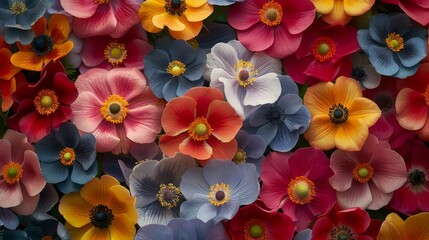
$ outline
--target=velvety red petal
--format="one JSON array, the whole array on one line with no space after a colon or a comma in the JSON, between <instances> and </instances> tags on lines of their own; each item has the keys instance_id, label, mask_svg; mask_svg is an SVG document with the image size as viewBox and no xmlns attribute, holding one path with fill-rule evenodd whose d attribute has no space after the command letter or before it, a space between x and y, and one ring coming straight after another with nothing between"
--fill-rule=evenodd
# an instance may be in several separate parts
<instances>
[{"instance_id":1,"label":"velvety red petal","mask_svg":"<svg viewBox=\"0 0 429 240\"><path fill-rule=\"evenodd\" d=\"M202 117L200 116L206 117L210 103L214 101L215 100L224 100L224 96L221 91L217 89L205 87L194 87L185 93L184 96L190 97L194 99L197 103L196 113L196 117Z\"/></svg>"},{"instance_id":2,"label":"velvety red petal","mask_svg":"<svg viewBox=\"0 0 429 240\"><path fill-rule=\"evenodd\" d=\"M188 134L187 133L183 133L177 136L162 135L159 139L159 146L161 150L164 154L168 156L172 156L176 153L179 152L179 146L188 136Z\"/></svg>"},{"instance_id":3,"label":"velvety red petal","mask_svg":"<svg viewBox=\"0 0 429 240\"><path fill-rule=\"evenodd\" d=\"M134 67L139 69L143 69L144 67L144 62L143 60L147 53L151 51L153 48L150 44L145 41L139 39L135 39L128 43L126 47L127 51L127 57L124 61L123 64L127 67Z\"/></svg>"},{"instance_id":4,"label":"velvety red petal","mask_svg":"<svg viewBox=\"0 0 429 240\"><path fill-rule=\"evenodd\" d=\"M404 88L399 92L396 100L395 107L399 124L404 128L410 130L417 130L423 127L428 117L428 107L422 94L414 90L408 88Z\"/></svg>"},{"instance_id":5,"label":"velvety red petal","mask_svg":"<svg viewBox=\"0 0 429 240\"><path fill-rule=\"evenodd\" d=\"M292 2L283 3L282 5L284 13L283 17L283 21L286 23L288 31L292 34L297 34L302 32L308 28L312 24L315 19L316 13L316 9L313 3L309 1L302 1L298 2L290 1Z\"/></svg>"},{"instance_id":6,"label":"velvety red petal","mask_svg":"<svg viewBox=\"0 0 429 240\"><path fill-rule=\"evenodd\" d=\"M428 117L424 125L421 129L417 130L417 134L421 140L426 141L426 142L429 141L429 117Z\"/></svg>"},{"instance_id":7,"label":"velvety red petal","mask_svg":"<svg viewBox=\"0 0 429 240\"><path fill-rule=\"evenodd\" d=\"M183 96L184 97L173 98L167 103L166 107L163 112L161 120L163 128L166 133L171 136L176 136L181 133L188 130L189 126L195 119L195 115L197 103L194 99L189 97Z\"/></svg>"},{"instance_id":8,"label":"velvety red petal","mask_svg":"<svg viewBox=\"0 0 429 240\"><path fill-rule=\"evenodd\" d=\"M49 134L51 130L50 126L51 122L51 118L49 116L41 115L36 112L33 112L22 117L19 121L19 125L21 132L25 134L28 138L29 143L30 142L36 142L44 137Z\"/></svg>"},{"instance_id":9,"label":"velvety red petal","mask_svg":"<svg viewBox=\"0 0 429 240\"><path fill-rule=\"evenodd\" d=\"M312 229L312 239L330 239L331 237L330 235L331 233L335 228L336 227L332 221L327 217L321 217L323 218L319 218L315 223Z\"/></svg>"},{"instance_id":10,"label":"velvety red petal","mask_svg":"<svg viewBox=\"0 0 429 240\"><path fill-rule=\"evenodd\" d=\"M94 67L100 64L104 61L106 61L104 54L104 51L111 39L112 38L110 38L106 36L101 36L99 37L95 37L84 39L81 53L81 57L84 64L89 67Z\"/></svg>"},{"instance_id":11,"label":"velvety red petal","mask_svg":"<svg viewBox=\"0 0 429 240\"><path fill-rule=\"evenodd\" d=\"M298 48L300 44L302 38L302 34L301 33L293 34L289 33L288 29L286 28L285 24L282 24L281 26L275 29L274 34L274 40L271 46L270 46L265 50L267 54L275 58L279 58L280 59L290 55L294 53Z\"/></svg>"},{"instance_id":12,"label":"velvety red petal","mask_svg":"<svg viewBox=\"0 0 429 240\"><path fill-rule=\"evenodd\" d=\"M211 157L215 159L225 160L229 160L233 159L234 156L237 151L237 141L234 139L228 142L223 142L214 137L210 137L207 141L208 145L213 149L213 152Z\"/></svg>"},{"instance_id":13,"label":"velvety red petal","mask_svg":"<svg viewBox=\"0 0 429 240\"><path fill-rule=\"evenodd\" d=\"M340 70L341 66L341 62L338 62L334 63L330 61L321 62L317 60L315 60L309 64L303 73L326 82L333 81L338 74Z\"/></svg>"},{"instance_id":14,"label":"velvety red petal","mask_svg":"<svg viewBox=\"0 0 429 240\"><path fill-rule=\"evenodd\" d=\"M288 161L290 169L293 169L294 176L304 176L308 177L311 181L316 181L320 179L324 179L326 180L333 175L332 171L329 167L329 160L324 153L324 152L317 148L309 147L304 148L300 148L290 157Z\"/></svg>"},{"instance_id":15,"label":"velvety red petal","mask_svg":"<svg viewBox=\"0 0 429 240\"><path fill-rule=\"evenodd\" d=\"M213 130L212 133L215 137L223 142L228 142L232 140L236 135L242 126L242 119L235 111L228 102L218 100L214 100L209 106L207 115L207 119L210 125Z\"/></svg>"},{"instance_id":16,"label":"velvety red petal","mask_svg":"<svg viewBox=\"0 0 429 240\"><path fill-rule=\"evenodd\" d=\"M262 24L256 24L248 29L242 30L237 31L238 39L245 47L252 51L263 51L270 47L273 43L275 39L274 38L274 30L273 28L261 23ZM264 39L264 41L255 41L255 39Z\"/></svg>"},{"instance_id":17,"label":"velvety red petal","mask_svg":"<svg viewBox=\"0 0 429 240\"><path fill-rule=\"evenodd\" d=\"M338 222L342 225L347 227L351 229L353 233L358 234L362 233L367 229L370 224L371 219L370 218L369 214L367 212L360 208L356 208L352 209L349 209L338 212L337 211Z\"/></svg>"},{"instance_id":18,"label":"velvety red petal","mask_svg":"<svg viewBox=\"0 0 429 240\"><path fill-rule=\"evenodd\" d=\"M291 76L294 81L301 84L306 84L310 78L310 77L303 73L309 65L313 62L313 58L311 56L298 60L295 55L290 55L290 56L283 59L282 58L282 63L283 67L287 73Z\"/></svg>"},{"instance_id":19,"label":"velvety red petal","mask_svg":"<svg viewBox=\"0 0 429 240\"><path fill-rule=\"evenodd\" d=\"M63 104L69 105L75 101L78 96L78 92L76 87L73 82L69 80L66 74L61 72L57 72L53 80L53 87L55 92L59 99L59 102Z\"/></svg>"},{"instance_id":20,"label":"velvety red petal","mask_svg":"<svg viewBox=\"0 0 429 240\"><path fill-rule=\"evenodd\" d=\"M228 12L228 17L227 19L229 24L234 28L238 30L243 30L247 29L255 24L257 24L260 22L260 18L259 14L258 14L261 8L252 1L243 1L245 2L240 2L232 5Z\"/></svg>"},{"instance_id":21,"label":"velvety red petal","mask_svg":"<svg viewBox=\"0 0 429 240\"><path fill-rule=\"evenodd\" d=\"M189 155L197 159L201 160L205 160L210 158L213 152L213 150L211 146L205 141L195 141L188 137L183 142L179 144L179 151L184 154Z\"/></svg>"}]
</instances>

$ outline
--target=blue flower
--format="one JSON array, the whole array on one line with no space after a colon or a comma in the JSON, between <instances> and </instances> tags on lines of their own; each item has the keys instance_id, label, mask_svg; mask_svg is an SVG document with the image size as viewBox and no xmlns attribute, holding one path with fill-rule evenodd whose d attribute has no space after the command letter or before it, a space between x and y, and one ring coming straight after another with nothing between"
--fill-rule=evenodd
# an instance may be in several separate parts
<instances>
[{"instance_id":1,"label":"blue flower","mask_svg":"<svg viewBox=\"0 0 429 240\"><path fill-rule=\"evenodd\" d=\"M198 219L186 220L181 218L172 219L167 225L152 224L145 226L139 229L135 237L135 240L224 240L228 239L225 232L224 227L221 223L215 224L212 220L205 223Z\"/></svg>"},{"instance_id":2,"label":"blue flower","mask_svg":"<svg viewBox=\"0 0 429 240\"><path fill-rule=\"evenodd\" d=\"M419 66L420 61L426 57L426 42L428 33L426 28L421 27L418 23L412 22L406 14L399 13L391 16L384 14L378 14L372 17L370 22L369 29L362 29L358 31L357 38L359 44L363 51L369 56L369 60L375 68L377 72L382 75L400 78L405 78L415 74Z\"/></svg>"},{"instance_id":3,"label":"blue flower","mask_svg":"<svg viewBox=\"0 0 429 240\"><path fill-rule=\"evenodd\" d=\"M262 160L263 160L266 147L264 140L261 136L254 134L249 134L241 129L237 134L235 138L238 144L238 148L236 153L233 159L234 162L238 164L245 163L250 163L255 164L257 173L260 177Z\"/></svg>"},{"instance_id":4,"label":"blue flower","mask_svg":"<svg viewBox=\"0 0 429 240\"><path fill-rule=\"evenodd\" d=\"M19 219L15 213L9 209L5 208L0 208L0 227L4 226L4 227L8 229L12 229L12 230L17 228L19 224Z\"/></svg>"},{"instance_id":5,"label":"blue flower","mask_svg":"<svg viewBox=\"0 0 429 240\"><path fill-rule=\"evenodd\" d=\"M91 134L87 134L80 136L78 130L74 124L66 122L60 125L59 129L51 133L36 143L35 149L41 163L42 172L48 183L56 184L59 190L64 193L77 192L86 183L96 176L98 171L96 158L95 141L95 137Z\"/></svg>"},{"instance_id":6,"label":"blue flower","mask_svg":"<svg viewBox=\"0 0 429 240\"><path fill-rule=\"evenodd\" d=\"M298 88L292 79L288 76L279 76L282 90L279 99L272 104L266 104L251 113L244 123L242 129L250 133L259 135L263 137L265 141L265 146L269 145L274 151L286 152L291 150L296 144L300 135L304 133L309 126L311 115L306 106L304 106L301 99L298 95Z\"/></svg>"},{"instance_id":7,"label":"blue flower","mask_svg":"<svg viewBox=\"0 0 429 240\"><path fill-rule=\"evenodd\" d=\"M200 50L196 50L189 44L183 40L173 40L168 37L164 37L157 42L154 49L145 56L144 61L145 69L144 73L154 94L159 98L163 98L167 101L175 97L183 95L188 89L198 86L202 86L204 82L203 75L205 68L206 60L206 56L204 52Z\"/></svg>"},{"instance_id":8,"label":"blue flower","mask_svg":"<svg viewBox=\"0 0 429 240\"><path fill-rule=\"evenodd\" d=\"M231 219L237 212L241 205L247 205L254 202L258 196L260 188L255 165L246 163L240 164L236 164L231 161L211 160L202 168L193 168L188 170L183 176L180 185L181 192L187 200L181 205L180 212L180 216L189 219L197 218L205 222L213 219L215 223L219 222L226 219Z\"/></svg>"},{"instance_id":9,"label":"blue flower","mask_svg":"<svg viewBox=\"0 0 429 240\"><path fill-rule=\"evenodd\" d=\"M180 205L185 200L179 188L179 186L182 176L187 170L196 166L196 162L192 157L178 153L172 157L163 159L159 161L153 160L148 160L143 162L135 167L129 179L130 191L132 195L136 197L136 206L139 216L138 223L141 227L150 224L167 224L170 220L179 216Z\"/></svg>"},{"instance_id":10,"label":"blue flower","mask_svg":"<svg viewBox=\"0 0 429 240\"><path fill-rule=\"evenodd\" d=\"M218 43L222 42L226 43L237 38L234 29L228 25L214 22L206 23L201 31L195 39L198 44L198 48L202 49L205 53L209 53L212 47ZM192 40L187 41L192 43Z\"/></svg>"},{"instance_id":11,"label":"blue flower","mask_svg":"<svg viewBox=\"0 0 429 240\"><path fill-rule=\"evenodd\" d=\"M48 215L49 219L39 220L30 216L22 216L25 220L27 226L24 230L27 234L30 239L53 239L58 240L56 239L68 240L72 238L70 236L63 224L59 223L56 219Z\"/></svg>"},{"instance_id":12,"label":"blue flower","mask_svg":"<svg viewBox=\"0 0 429 240\"><path fill-rule=\"evenodd\" d=\"M0 229L0 239L4 239L23 240L32 240L27 234L25 231L21 230L14 230L4 229Z\"/></svg>"}]
</instances>

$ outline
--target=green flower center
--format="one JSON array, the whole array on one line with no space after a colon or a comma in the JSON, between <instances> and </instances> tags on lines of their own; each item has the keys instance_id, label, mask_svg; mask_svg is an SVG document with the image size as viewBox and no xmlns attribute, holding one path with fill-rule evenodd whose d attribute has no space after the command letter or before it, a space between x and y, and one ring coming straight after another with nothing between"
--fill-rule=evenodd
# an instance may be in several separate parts
<instances>
[{"instance_id":1,"label":"green flower center","mask_svg":"<svg viewBox=\"0 0 429 240\"><path fill-rule=\"evenodd\" d=\"M254 238L258 238L263 234L263 230L261 226L257 225L252 225L250 228L250 235Z\"/></svg>"},{"instance_id":2,"label":"green flower center","mask_svg":"<svg viewBox=\"0 0 429 240\"><path fill-rule=\"evenodd\" d=\"M325 55L329 53L330 49L329 45L325 43L321 43L320 45L319 43L318 49L318 53L322 55Z\"/></svg>"}]
</instances>

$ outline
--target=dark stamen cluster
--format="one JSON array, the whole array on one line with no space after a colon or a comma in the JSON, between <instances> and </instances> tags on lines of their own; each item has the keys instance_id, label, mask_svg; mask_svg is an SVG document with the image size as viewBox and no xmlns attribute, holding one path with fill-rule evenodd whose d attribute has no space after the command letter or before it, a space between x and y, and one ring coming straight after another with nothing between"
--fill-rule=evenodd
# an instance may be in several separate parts
<instances>
[{"instance_id":1,"label":"dark stamen cluster","mask_svg":"<svg viewBox=\"0 0 429 240\"><path fill-rule=\"evenodd\" d=\"M335 104L329 109L329 113L328 116L329 116L332 123L336 124L340 124L346 122L347 118L348 120L349 110L341 104L339 103L340 104Z\"/></svg>"},{"instance_id":2,"label":"dark stamen cluster","mask_svg":"<svg viewBox=\"0 0 429 240\"><path fill-rule=\"evenodd\" d=\"M89 214L91 222L93 225L95 227L103 229L107 228L111 225L114 218L114 216L112 210L106 206L101 204L99 204L91 209Z\"/></svg>"},{"instance_id":3,"label":"dark stamen cluster","mask_svg":"<svg viewBox=\"0 0 429 240\"><path fill-rule=\"evenodd\" d=\"M181 16L186 10L186 4L185 0L165 0L165 4L164 7L166 11L167 12L171 15L176 15Z\"/></svg>"}]
</instances>

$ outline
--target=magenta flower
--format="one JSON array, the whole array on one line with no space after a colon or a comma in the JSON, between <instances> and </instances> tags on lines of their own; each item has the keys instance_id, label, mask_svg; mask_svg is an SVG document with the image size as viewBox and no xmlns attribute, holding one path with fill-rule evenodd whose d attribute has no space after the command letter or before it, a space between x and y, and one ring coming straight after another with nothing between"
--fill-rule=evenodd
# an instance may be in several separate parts
<instances>
[{"instance_id":1,"label":"magenta flower","mask_svg":"<svg viewBox=\"0 0 429 240\"><path fill-rule=\"evenodd\" d=\"M162 102L154 96L143 75L137 68L116 68L109 71L102 69L97 68L89 70L78 77L75 83L80 95L71 106L73 113L72 121L80 131L94 134L96 141L96 148L98 152L107 152L111 151L115 154L123 153L127 154L132 143L149 143L154 141L161 129L161 115L164 107Z\"/></svg>"},{"instance_id":2,"label":"magenta flower","mask_svg":"<svg viewBox=\"0 0 429 240\"><path fill-rule=\"evenodd\" d=\"M46 182L42 175L37 155L34 151L33 146L27 142L27 137L24 135L13 130L8 130L0 141L0 168L1 172L0 179L0 208L10 208L18 214L21 215L30 215L35 211L40 198L40 192L44 189Z\"/></svg>"},{"instance_id":3,"label":"magenta flower","mask_svg":"<svg viewBox=\"0 0 429 240\"><path fill-rule=\"evenodd\" d=\"M140 25L136 25L132 28L121 38L113 38L109 36L100 36L88 38L83 40L83 45L81 55L83 63L79 69L82 74L90 68L101 68L109 70L115 67L134 67L140 70L144 68L144 57L148 52L152 50L152 46L147 41L147 37L146 33Z\"/></svg>"},{"instance_id":4,"label":"magenta flower","mask_svg":"<svg viewBox=\"0 0 429 240\"><path fill-rule=\"evenodd\" d=\"M337 201L340 206L344 208L360 207L364 209L377 210L388 204L392 197L394 191L399 188L405 183L407 176L406 168L404 160L401 155L391 149L389 144L384 141L379 141L375 136L370 134L367 139L361 150L356 152L349 152L341 150L336 150L331 156L331 167L335 174L329 180L332 186L337 192Z\"/></svg>"},{"instance_id":5,"label":"magenta flower","mask_svg":"<svg viewBox=\"0 0 429 240\"><path fill-rule=\"evenodd\" d=\"M60 0L62 6L66 12L73 16L73 32L79 37L83 38L97 36L110 35L117 38L123 36L127 31L130 28L139 22L138 13L141 1L137 0L82 0L76 1L64 0Z\"/></svg>"},{"instance_id":6,"label":"magenta flower","mask_svg":"<svg viewBox=\"0 0 429 240\"><path fill-rule=\"evenodd\" d=\"M247 48L252 51L264 51L271 56L275 58L283 58L292 54L298 49L302 38L302 32L309 27L314 20L316 12L315 5L309 0L303 0L299 1L289 0L284 0L280 1L272 0L267 1L261 0L248 0L243 2L235 3L228 12L228 21L231 26L237 30L238 40Z\"/></svg>"},{"instance_id":7,"label":"magenta flower","mask_svg":"<svg viewBox=\"0 0 429 240\"><path fill-rule=\"evenodd\" d=\"M325 213L335 202L335 192L329 184L328 179L334 174L329 167L329 160L322 151L316 148L300 148L294 153L284 153L272 152L263 160L261 178L263 183L260 195L266 206L270 209L278 210L279 208L297 224L297 231L300 231L307 227L310 222L314 221L317 215Z\"/></svg>"}]
</instances>

